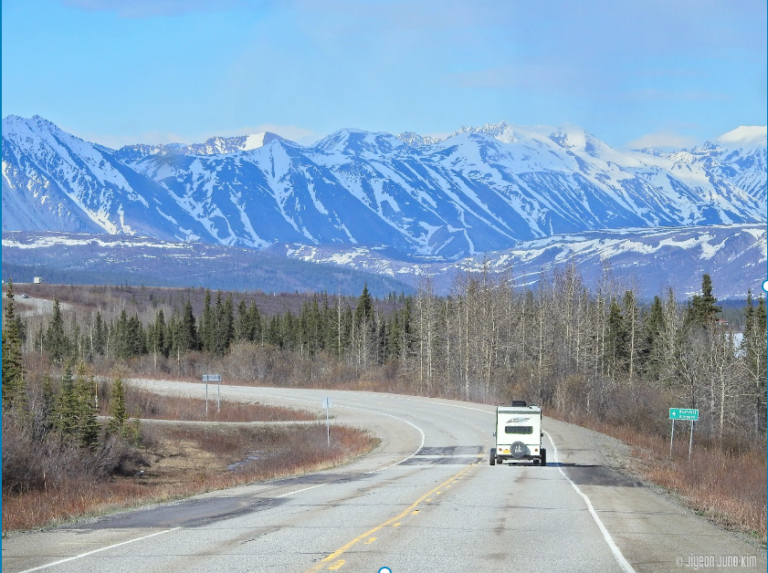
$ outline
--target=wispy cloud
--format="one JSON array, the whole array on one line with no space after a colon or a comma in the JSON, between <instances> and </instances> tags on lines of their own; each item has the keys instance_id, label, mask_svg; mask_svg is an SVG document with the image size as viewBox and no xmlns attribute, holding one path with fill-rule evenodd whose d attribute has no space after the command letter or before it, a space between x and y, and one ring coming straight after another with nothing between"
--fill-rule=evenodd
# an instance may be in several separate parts
<instances>
[{"instance_id":1,"label":"wispy cloud","mask_svg":"<svg viewBox=\"0 0 768 573\"><path fill-rule=\"evenodd\" d=\"M627 143L626 147L630 149L661 148L659 149L676 149L689 148L696 145L697 141L695 137L680 134L669 131L661 131L647 134Z\"/></svg>"},{"instance_id":2,"label":"wispy cloud","mask_svg":"<svg viewBox=\"0 0 768 573\"><path fill-rule=\"evenodd\" d=\"M192 12L210 12L244 8L259 8L266 4L266 0L63 0L64 5L90 11L97 11L116 12L118 16L122 18L137 19L179 15Z\"/></svg>"}]
</instances>

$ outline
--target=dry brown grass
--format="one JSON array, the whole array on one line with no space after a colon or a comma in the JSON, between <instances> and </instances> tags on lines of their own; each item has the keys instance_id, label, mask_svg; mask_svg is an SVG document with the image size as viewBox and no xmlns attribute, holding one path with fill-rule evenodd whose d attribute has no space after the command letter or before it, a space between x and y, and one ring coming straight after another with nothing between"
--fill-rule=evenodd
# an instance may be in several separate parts
<instances>
[{"instance_id":1,"label":"dry brown grass","mask_svg":"<svg viewBox=\"0 0 768 573\"><path fill-rule=\"evenodd\" d=\"M767 532L766 515L768 508L766 493L766 454L756 450L739 453L724 452L715 446L694 443L692 458L688 460L688 435L681 426L677 428L673 459L669 455L669 440L655 435L644 434L629 426L611 424L584 417L575 418L550 410L546 414L614 437L632 447L632 464L630 470L643 480L657 484L673 493L687 506L697 513L727 529L747 533L765 545Z\"/></svg>"},{"instance_id":2,"label":"dry brown grass","mask_svg":"<svg viewBox=\"0 0 768 573\"><path fill-rule=\"evenodd\" d=\"M223 428L177 427L152 428L147 440L150 445L145 452L150 462L143 473L83 487L82 483L70 481L54 488L15 495L4 493L2 507L2 526L4 532L44 527L86 516L102 514L143 504L173 500L209 491L315 471L344 463L369 451L377 445L378 440L363 431L343 426L332 426L332 448L326 446L325 425L320 424L298 427L229 429Z\"/></svg>"},{"instance_id":3,"label":"dry brown grass","mask_svg":"<svg viewBox=\"0 0 768 573\"><path fill-rule=\"evenodd\" d=\"M126 384L125 391L126 409L129 414L143 419L230 422L273 421L308 421L317 420L317 416L311 411L252 403L246 403L227 400L221 400L221 409L217 412L215 389L209 394L208 414L206 418L205 399L180 396L168 396L155 393L147 389ZM99 387L99 395L100 414L109 415L111 398L109 383L101 383ZM201 384L201 393L204 391Z\"/></svg>"}]
</instances>

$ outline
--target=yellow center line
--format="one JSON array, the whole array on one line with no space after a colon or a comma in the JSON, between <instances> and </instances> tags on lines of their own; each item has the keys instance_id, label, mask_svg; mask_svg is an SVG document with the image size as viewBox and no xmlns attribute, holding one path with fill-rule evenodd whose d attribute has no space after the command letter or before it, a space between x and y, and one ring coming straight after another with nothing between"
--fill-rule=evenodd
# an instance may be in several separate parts
<instances>
[{"instance_id":1,"label":"yellow center line","mask_svg":"<svg viewBox=\"0 0 768 573\"><path fill-rule=\"evenodd\" d=\"M452 480L469 470L473 466L468 466L444 482L420 497L412 504L402 512L355 538L328 556L304 573L315 573L323 569L329 562L334 561L359 542L365 538L370 536L381 529L402 519L415 509L424 500L435 493L440 494L438 490L446 485ZM400 523L396 523L394 526L400 525Z\"/></svg>"},{"instance_id":2,"label":"yellow center line","mask_svg":"<svg viewBox=\"0 0 768 573\"><path fill-rule=\"evenodd\" d=\"M330 570L337 570L341 568L345 563L345 560L340 560L327 568Z\"/></svg>"},{"instance_id":3,"label":"yellow center line","mask_svg":"<svg viewBox=\"0 0 768 573\"><path fill-rule=\"evenodd\" d=\"M365 544L369 544L374 542L378 538L374 537L370 537L365 543Z\"/></svg>"}]
</instances>

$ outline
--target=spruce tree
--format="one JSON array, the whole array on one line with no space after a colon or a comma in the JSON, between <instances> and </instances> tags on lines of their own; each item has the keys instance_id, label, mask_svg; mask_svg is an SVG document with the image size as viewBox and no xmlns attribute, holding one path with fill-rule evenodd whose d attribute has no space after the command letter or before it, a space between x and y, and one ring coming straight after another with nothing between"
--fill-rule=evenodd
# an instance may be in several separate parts
<instances>
[{"instance_id":1,"label":"spruce tree","mask_svg":"<svg viewBox=\"0 0 768 573\"><path fill-rule=\"evenodd\" d=\"M234 338L234 312L232 296L231 293L227 298L222 307L220 316L218 322L217 355L222 356L227 353Z\"/></svg>"},{"instance_id":2,"label":"spruce tree","mask_svg":"<svg viewBox=\"0 0 768 573\"><path fill-rule=\"evenodd\" d=\"M351 347L354 323L354 316L350 306L347 304L342 314L341 327L341 346L340 353L343 354Z\"/></svg>"},{"instance_id":3,"label":"spruce tree","mask_svg":"<svg viewBox=\"0 0 768 573\"><path fill-rule=\"evenodd\" d=\"M283 341L281 333L282 330L280 316L276 314L271 317L267 331L267 335L266 337L267 341L270 345L282 347L283 345Z\"/></svg>"},{"instance_id":4,"label":"spruce tree","mask_svg":"<svg viewBox=\"0 0 768 573\"><path fill-rule=\"evenodd\" d=\"M130 349L128 327L128 320L126 310L122 309L120 314L114 326L114 341L115 357L125 359L130 356Z\"/></svg>"},{"instance_id":5,"label":"spruce tree","mask_svg":"<svg viewBox=\"0 0 768 573\"><path fill-rule=\"evenodd\" d=\"M107 430L108 434L118 434L124 437L125 431L125 423L127 418L124 387L121 379L119 377L113 384L111 394L110 414L111 418L107 426Z\"/></svg>"},{"instance_id":6,"label":"spruce tree","mask_svg":"<svg viewBox=\"0 0 768 573\"><path fill-rule=\"evenodd\" d=\"M400 356L402 347L402 338L403 336L401 328L399 313L396 312L390 322L388 342L389 342L388 355L395 358Z\"/></svg>"},{"instance_id":7,"label":"spruce tree","mask_svg":"<svg viewBox=\"0 0 768 573\"><path fill-rule=\"evenodd\" d=\"M709 274L704 274L702 278L702 295L693 295L686 318L689 324L697 324L706 328L712 325L715 319L715 315L721 312L722 308L715 305L717 300L712 293L713 289L711 278Z\"/></svg>"},{"instance_id":8,"label":"spruce tree","mask_svg":"<svg viewBox=\"0 0 768 573\"><path fill-rule=\"evenodd\" d=\"M167 327L163 310L161 308L157 314L150 339L150 343L152 352L168 357L169 344L167 338Z\"/></svg>"},{"instance_id":9,"label":"spruce tree","mask_svg":"<svg viewBox=\"0 0 768 573\"><path fill-rule=\"evenodd\" d=\"M93 377L86 376L84 365L81 363L78 369L78 374L74 389L77 408L77 432L81 447L86 448L95 446L98 440L100 427L96 415L96 404L95 400L96 386Z\"/></svg>"},{"instance_id":10,"label":"spruce tree","mask_svg":"<svg viewBox=\"0 0 768 573\"><path fill-rule=\"evenodd\" d=\"M187 300L180 318L176 325L174 336L174 345L176 350L183 354L189 351L198 349L198 333L195 324L195 318L193 314L191 302Z\"/></svg>"},{"instance_id":11,"label":"spruce tree","mask_svg":"<svg viewBox=\"0 0 768 573\"><path fill-rule=\"evenodd\" d=\"M297 339L296 332L296 322L292 314L287 310L283 315L281 323L281 348L286 348L291 349L295 348Z\"/></svg>"},{"instance_id":12,"label":"spruce tree","mask_svg":"<svg viewBox=\"0 0 768 573\"><path fill-rule=\"evenodd\" d=\"M215 333L214 332L214 314L211 305L211 297L210 290L206 288L203 311L200 319L199 328L199 334L200 346L203 351L211 352L214 344Z\"/></svg>"},{"instance_id":13,"label":"spruce tree","mask_svg":"<svg viewBox=\"0 0 768 573\"><path fill-rule=\"evenodd\" d=\"M236 341L252 341L251 335L252 329L250 322L250 317L248 313L246 302L245 300L241 300L238 306L238 312L234 330L234 337Z\"/></svg>"},{"instance_id":14,"label":"spruce tree","mask_svg":"<svg viewBox=\"0 0 768 573\"><path fill-rule=\"evenodd\" d=\"M126 428L124 433L126 438L128 439L133 446L138 447L142 445L142 436L140 419L137 414L136 416L132 417L130 423Z\"/></svg>"},{"instance_id":15,"label":"spruce tree","mask_svg":"<svg viewBox=\"0 0 768 573\"><path fill-rule=\"evenodd\" d=\"M608 327L608 331L606 339L606 361L608 364L612 375L619 371L623 371L625 364L627 353L627 334L625 329L625 325L620 306L616 300L612 299L610 303L608 319L607 323Z\"/></svg>"},{"instance_id":16,"label":"spruce tree","mask_svg":"<svg viewBox=\"0 0 768 573\"><path fill-rule=\"evenodd\" d=\"M63 373L61 387L56 407L55 418L55 425L63 440L77 434L78 426L78 408L77 399L74 382L72 374L71 364L67 362Z\"/></svg>"},{"instance_id":17,"label":"spruce tree","mask_svg":"<svg viewBox=\"0 0 768 573\"><path fill-rule=\"evenodd\" d=\"M70 356L71 346L70 342L64 330L64 322L61 313L59 300L54 297L52 316L47 329L45 337L45 346L48 351L53 363L59 365L63 363L64 359Z\"/></svg>"},{"instance_id":18,"label":"spruce tree","mask_svg":"<svg viewBox=\"0 0 768 573\"><path fill-rule=\"evenodd\" d=\"M649 312L645 317L643 323L643 334L644 338L643 353L644 370L645 374L648 378L656 380L660 373L663 361L663 349L661 337L665 325L664 312L663 306L659 295L655 296Z\"/></svg>"},{"instance_id":19,"label":"spruce tree","mask_svg":"<svg viewBox=\"0 0 768 573\"><path fill-rule=\"evenodd\" d=\"M147 345L146 347L147 336L143 326L137 315L135 315L129 319L127 325L127 344L128 356L130 357L143 355L147 353Z\"/></svg>"},{"instance_id":20,"label":"spruce tree","mask_svg":"<svg viewBox=\"0 0 768 573\"><path fill-rule=\"evenodd\" d=\"M8 300L3 321L2 338L2 403L4 410L15 405L20 406L20 402L25 402L26 392L24 381L22 357L22 340L20 324L15 314L13 284L10 280L6 296Z\"/></svg>"},{"instance_id":21,"label":"spruce tree","mask_svg":"<svg viewBox=\"0 0 768 573\"><path fill-rule=\"evenodd\" d=\"M405 300L402 316L403 348L404 356L411 356L413 349L413 315L412 311L413 303L413 298L409 295Z\"/></svg>"},{"instance_id":22,"label":"spruce tree","mask_svg":"<svg viewBox=\"0 0 768 573\"><path fill-rule=\"evenodd\" d=\"M248 332L248 340L256 342L261 342L263 338L263 322L261 314L255 302L252 302L247 313L249 317L248 322L250 330Z\"/></svg>"},{"instance_id":23,"label":"spruce tree","mask_svg":"<svg viewBox=\"0 0 768 573\"><path fill-rule=\"evenodd\" d=\"M367 282L358 300L358 303L355 312L355 320L358 325L360 325L373 319L373 306L372 299L367 288Z\"/></svg>"},{"instance_id":24,"label":"spruce tree","mask_svg":"<svg viewBox=\"0 0 768 573\"><path fill-rule=\"evenodd\" d=\"M93 349L94 354L104 355L106 346L106 329L101 315L99 311L97 311L94 328Z\"/></svg>"}]
</instances>

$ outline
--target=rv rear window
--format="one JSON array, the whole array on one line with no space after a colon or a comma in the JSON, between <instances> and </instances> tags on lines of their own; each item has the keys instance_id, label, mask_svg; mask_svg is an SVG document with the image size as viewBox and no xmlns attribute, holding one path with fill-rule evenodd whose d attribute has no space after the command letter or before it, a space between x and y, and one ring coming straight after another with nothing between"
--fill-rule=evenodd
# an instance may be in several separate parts
<instances>
[{"instance_id":1,"label":"rv rear window","mask_svg":"<svg viewBox=\"0 0 768 573\"><path fill-rule=\"evenodd\" d=\"M533 426L505 426L505 434L533 434Z\"/></svg>"}]
</instances>

